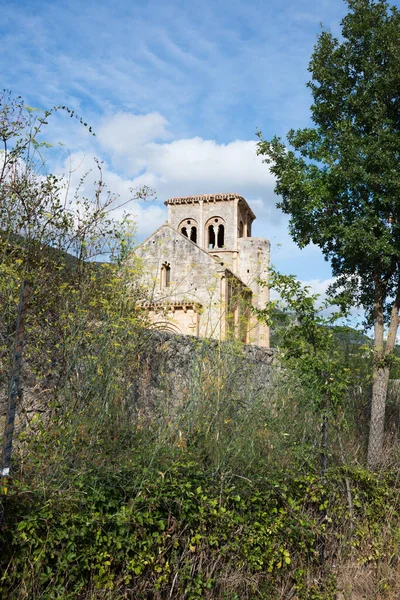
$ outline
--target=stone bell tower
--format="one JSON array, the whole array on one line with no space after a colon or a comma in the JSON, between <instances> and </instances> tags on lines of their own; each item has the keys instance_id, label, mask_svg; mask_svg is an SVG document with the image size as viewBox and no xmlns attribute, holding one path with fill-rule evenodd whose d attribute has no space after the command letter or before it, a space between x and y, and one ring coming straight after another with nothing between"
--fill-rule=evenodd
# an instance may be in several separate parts
<instances>
[{"instance_id":1,"label":"stone bell tower","mask_svg":"<svg viewBox=\"0 0 400 600\"><path fill-rule=\"evenodd\" d=\"M228 269L246 285L252 291L252 305L256 308L263 308L269 300L269 290L268 285L261 285L259 281L268 282L270 255L270 245L268 240L251 236L252 230L252 224L256 217L245 199L240 195L233 193L224 193L175 198L168 199L165 203L168 208L168 224L212 256L224 267ZM269 346L269 327L257 321L256 315L252 315L249 336L249 342L260 346Z\"/></svg>"}]
</instances>

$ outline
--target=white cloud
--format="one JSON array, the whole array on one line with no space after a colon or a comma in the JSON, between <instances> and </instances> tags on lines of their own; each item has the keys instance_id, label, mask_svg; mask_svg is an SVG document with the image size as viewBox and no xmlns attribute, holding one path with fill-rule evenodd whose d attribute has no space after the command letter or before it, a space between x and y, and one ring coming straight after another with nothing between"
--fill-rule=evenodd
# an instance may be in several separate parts
<instances>
[{"instance_id":1,"label":"white cloud","mask_svg":"<svg viewBox=\"0 0 400 600\"><path fill-rule=\"evenodd\" d=\"M326 294L328 287L334 283L335 279L333 278L329 278L323 280L317 279L313 279L302 281L303 285L310 288L310 294L317 294L324 298Z\"/></svg>"},{"instance_id":2,"label":"white cloud","mask_svg":"<svg viewBox=\"0 0 400 600\"><path fill-rule=\"evenodd\" d=\"M268 169L256 155L256 143L252 141L238 140L225 144L219 144L213 140L205 140L199 137L163 142L168 136L166 119L157 113L142 115L134 115L122 112L102 121L97 129L97 136L102 152L109 153L115 168L131 175L136 174L139 168L144 171L140 178L159 182L164 187L166 182L176 190L176 186L185 187L187 194L197 193L198 187L203 191L216 191L215 186L222 185L223 189L240 186L259 194L258 203L262 202L260 192L265 193L265 186L271 187L273 180Z\"/></svg>"},{"instance_id":3,"label":"white cloud","mask_svg":"<svg viewBox=\"0 0 400 600\"><path fill-rule=\"evenodd\" d=\"M287 234L287 220L275 207L274 185L268 169L255 154L254 132L258 126L268 139L309 123L310 92L304 85L308 78L307 67L319 22L324 22L336 34L346 6L330 0L291 0L284 4L276 0L240 2L192 2L153 0L141 3L124 0L113 4L105 0L95 2L36 2L34 12L26 0L6 3L7 14L0 24L3 42L2 83L23 96L30 105L47 108L55 104L67 105L92 126L98 136L91 139L87 129L75 127L75 120L52 116L49 123L59 129L53 139L62 141L74 153L72 159L95 155L105 158L104 177L109 189L120 193L122 200L130 197L129 187L145 183L154 187L160 200L173 196L222 191L235 191L245 196L257 215L253 234L283 244L274 261L283 272L296 272L299 277L328 277L329 268L314 247L299 251ZM163 204L145 204L138 202L131 209L138 215L139 237L146 235L167 217ZM55 160L49 161L51 168L65 156L61 148ZM109 115L96 123L99 114ZM168 137L169 128L175 135Z\"/></svg>"},{"instance_id":4,"label":"white cloud","mask_svg":"<svg viewBox=\"0 0 400 600\"><path fill-rule=\"evenodd\" d=\"M247 198L257 217L253 229L253 235L271 240L273 264L284 273L294 273L303 280L312 277L311 286L318 291L324 290L322 282L327 274L327 266L318 248L311 245L301 252L288 235L286 218L276 207L277 198L274 194L274 179L268 168L256 154L255 141L237 140L224 144L198 137L168 140L168 124L165 118L156 112L143 115L120 112L102 120L96 128L97 138L87 136L80 141L87 143L86 151L75 152L70 158L73 173L71 189L77 184L82 173L93 169L82 190L87 197L93 196L93 182L98 177L95 166L90 156L104 157L103 178L110 192L118 195L122 203L133 197L131 190L143 185L148 185L156 191L158 201L148 203L137 201L131 202L127 207L136 217L138 227L137 240L140 241L167 220L167 211L162 202L171 197L208 193L236 192ZM68 172L69 162L63 166L64 172Z\"/></svg>"},{"instance_id":5,"label":"white cloud","mask_svg":"<svg viewBox=\"0 0 400 600\"><path fill-rule=\"evenodd\" d=\"M303 285L307 286L311 289L308 291L312 294L317 294L320 296L319 301L322 303L326 298L326 294L329 287L331 285L335 282L335 278L330 278L326 279L314 279L302 281ZM359 307L354 306L349 308L349 311L346 317L341 319L337 324L345 324L355 328L362 329L362 324L365 318L365 313L363 309ZM323 315L328 316L337 310L335 306L330 308L325 309Z\"/></svg>"},{"instance_id":6,"label":"white cloud","mask_svg":"<svg viewBox=\"0 0 400 600\"><path fill-rule=\"evenodd\" d=\"M135 201L127 207L137 217L139 241L166 220L167 212L162 202L169 197L190 195L203 193L236 192L246 197L260 219L255 234L266 238L271 232L271 223L276 228L281 220L281 214L275 209L276 198L273 193L274 181L267 167L256 154L255 141L237 140L224 145L212 140L205 140L199 137L166 141L169 136L166 119L158 113L139 115L119 112L108 118L103 118L96 128L97 138L86 136L81 139L82 144L86 140L86 151L73 152L60 168L66 177L71 172L71 191L78 184L81 176L91 170L84 183L81 192L89 198L93 195L93 184L99 177L95 163L90 157L96 154L104 159L102 176L108 191L117 195L122 203L132 197L132 190L145 184L156 190L159 203L146 203ZM285 225L282 221L282 236Z\"/></svg>"},{"instance_id":7,"label":"white cloud","mask_svg":"<svg viewBox=\"0 0 400 600\"><path fill-rule=\"evenodd\" d=\"M133 215L137 223L138 229L138 237L143 238L150 234L166 220L166 212L163 206L155 203L140 201L134 197L136 185L134 180L122 177L111 169L105 162L101 164L101 176L94 159L87 153L77 152L70 155L63 165L63 173L65 180L69 180L69 188L72 195L79 186L79 196L93 199L100 176L105 185L103 195L110 193L113 198L113 217L118 220L126 211Z\"/></svg>"},{"instance_id":8,"label":"white cloud","mask_svg":"<svg viewBox=\"0 0 400 600\"><path fill-rule=\"evenodd\" d=\"M333 278L326 279L320 279L302 280L301 283L304 287L309 287L308 293L314 295L316 294L320 296L319 301L322 302L324 301L328 287L336 280ZM271 290L271 299L276 301L279 297L279 294L275 290Z\"/></svg>"},{"instance_id":9,"label":"white cloud","mask_svg":"<svg viewBox=\"0 0 400 600\"><path fill-rule=\"evenodd\" d=\"M109 118L103 118L97 130L97 137L101 147L111 155L115 166L134 173L143 166L146 166L146 155L149 149L149 143L157 139L166 139L169 135L166 130L167 120L158 113L151 113L143 115L138 115L120 112Z\"/></svg>"}]
</instances>

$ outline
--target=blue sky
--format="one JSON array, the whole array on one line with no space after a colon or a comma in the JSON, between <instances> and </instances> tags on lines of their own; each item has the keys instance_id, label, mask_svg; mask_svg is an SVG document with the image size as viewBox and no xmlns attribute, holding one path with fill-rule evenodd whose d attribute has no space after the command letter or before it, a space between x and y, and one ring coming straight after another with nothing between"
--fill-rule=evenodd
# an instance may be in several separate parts
<instances>
[{"instance_id":1,"label":"blue sky","mask_svg":"<svg viewBox=\"0 0 400 600\"><path fill-rule=\"evenodd\" d=\"M330 269L317 248L297 249L288 235L286 218L275 207L274 182L267 168L255 154L255 131L261 129L265 137L284 136L289 129L306 126L309 121L308 63L321 23L338 35L346 7L342 0L246 0L208 0L92 1L0 0L0 33L2 44L1 86L21 95L29 105L43 108L64 104L75 110L91 124L97 134L95 139L72 120L61 116L50 121L48 136L64 143L71 154L66 162L65 154L52 157L59 170L72 168L76 181L81 170L89 168L94 154L104 160L104 176L109 189L127 199L130 188L145 183L155 188L159 200L153 204L134 203L132 210L137 215L139 240L166 220L166 212L162 201L171 196L234 191L246 197L257 216L253 234L271 239L274 263L281 271L294 273L322 292L331 277Z\"/></svg>"}]
</instances>

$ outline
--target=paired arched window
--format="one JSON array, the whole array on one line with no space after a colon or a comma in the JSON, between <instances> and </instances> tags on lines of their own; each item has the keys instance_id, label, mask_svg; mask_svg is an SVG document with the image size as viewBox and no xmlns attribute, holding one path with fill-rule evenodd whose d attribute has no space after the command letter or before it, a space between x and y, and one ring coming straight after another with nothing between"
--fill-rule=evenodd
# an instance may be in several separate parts
<instances>
[{"instance_id":1,"label":"paired arched window","mask_svg":"<svg viewBox=\"0 0 400 600\"><path fill-rule=\"evenodd\" d=\"M210 249L219 248L223 248L225 244L225 224L224 220L220 217L212 217L206 224L206 232L207 248Z\"/></svg>"},{"instance_id":2,"label":"paired arched window","mask_svg":"<svg viewBox=\"0 0 400 600\"><path fill-rule=\"evenodd\" d=\"M190 239L192 242L197 243L197 222L193 219L184 219L179 226L179 230L181 234Z\"/></svg>"}]
</instances>

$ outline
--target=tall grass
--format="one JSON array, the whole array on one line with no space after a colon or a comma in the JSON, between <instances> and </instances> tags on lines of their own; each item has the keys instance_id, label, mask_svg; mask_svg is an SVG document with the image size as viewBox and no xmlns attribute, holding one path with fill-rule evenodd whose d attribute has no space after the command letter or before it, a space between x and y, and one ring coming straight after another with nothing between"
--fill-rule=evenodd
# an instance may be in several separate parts
<instances>
[{"instance_id":1,"label":"tall grass","mask_svg":"<svg viewBox=\"0 0 400 600\"><path fill-rule=\"evenodd\" d=\"M349 574L354 573L353 586L368 572L368 598L394 598L399 592L397 548L400 534L398 470L391 468L374 475L360 465L362 442L355 417L362 402L355 389L348 392L340 422L330 432L329 469L323 480L320 476L320 418L294 372L273 367L268 385L260 385L260 365L244 360L239 346L194 341L182 372L169 372L173 364L167 344L155 348L153 335L144 327L129 298L117 294L118 283L107 275L108 293L103 293L92 273L85 288L71 289L54 319L31 325L28 341L25 382L35 381L34 392L24 398L37 408L20 429L6 511L6 523L1 535L1 598L115 598L252 600L257 598L327 600L337 597L338 586L349 596ZM34 335L41 329L46 352L36 352ZM319 563L318 545L324 536L326 547L324 565Z\"/></svg>"}]
</instances>

